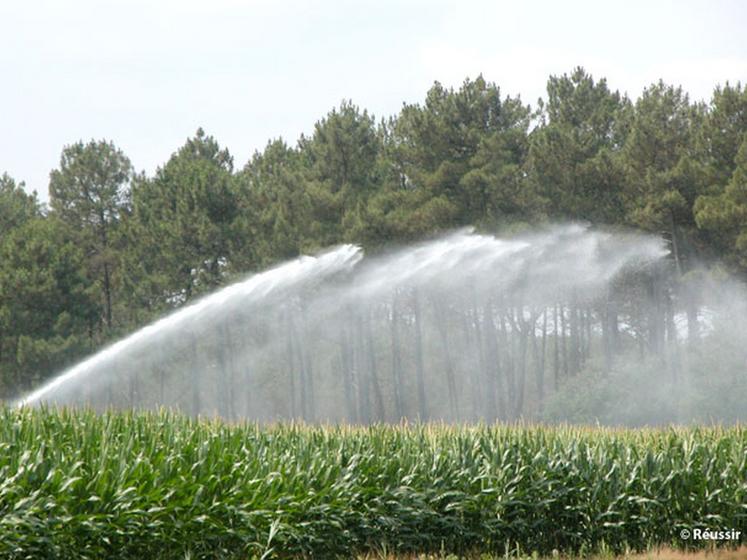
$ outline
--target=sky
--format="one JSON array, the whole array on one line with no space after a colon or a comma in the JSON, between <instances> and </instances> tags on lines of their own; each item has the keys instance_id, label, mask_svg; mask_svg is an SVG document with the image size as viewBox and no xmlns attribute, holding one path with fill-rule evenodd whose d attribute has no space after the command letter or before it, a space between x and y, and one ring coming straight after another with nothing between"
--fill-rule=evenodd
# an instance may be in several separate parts
<instances>
[{"instance_id":1,"label":"sky","mask_svg":"<svg viewBox=\"0 0 747 560\"><path fill-rule=\"evenodd\" d=\"M381 118L396 114L404 103L420 103L435 80L453 88L481 73L505 94L518 95L532 106L544 94L548 76L569 73L578 65L632 98L657 79L682 87L695 100L708 100L716 84L747 82L747 2L741 0L679 1L655 0L618 2L569 0L558 1L324 0L1 0L0 11L0 122L6 132L0 138L0 168L46 201L49 172L58 166L62 147L80 141L108 139L125 152L136 168L152 175L200 127L230 150L238 168L271 139L281 137L291 144L345 98Z\"/></svg>"}]
</instances>

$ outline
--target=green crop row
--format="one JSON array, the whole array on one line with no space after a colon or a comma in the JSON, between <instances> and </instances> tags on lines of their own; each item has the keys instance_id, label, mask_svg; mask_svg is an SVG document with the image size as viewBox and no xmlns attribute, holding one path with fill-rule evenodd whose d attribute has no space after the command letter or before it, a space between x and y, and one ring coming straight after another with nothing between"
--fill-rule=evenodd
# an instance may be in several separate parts
<instances>
[{"instance_id":1,"label":"green crop row","mask_svg":"<svg viewBox=\"0 0 747 560\"><path fill-rule=\"evenodd\" d=\"M623 430L570 427L408 425L363 427L230 425L216 421L190 419L171 413L97 413L82 410L0 410L0 558L226 558L345 557L371 550L398 552L567 552L642 549L659 544L684 546L678 535L681 529L747 529L747 427L678 428L655 430Z\"/></svg>"}]
</instances>

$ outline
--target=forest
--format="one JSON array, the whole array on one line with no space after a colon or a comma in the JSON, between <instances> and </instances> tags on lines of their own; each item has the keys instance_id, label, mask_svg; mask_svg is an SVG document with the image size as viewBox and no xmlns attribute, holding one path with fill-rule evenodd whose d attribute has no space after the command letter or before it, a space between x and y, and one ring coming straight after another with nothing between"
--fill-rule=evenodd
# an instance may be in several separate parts
<instances>
[{"instance_id":1,"label":"forest","mask_svg":"<svg viewBox=\"0 0 747 560\"><path fill-rule=\"evenodd\" d=\"M605 230L647 232L666 240L666 279L629 276L613 285L604 306L578 300L560 302L531 316L531 332L523 312L499 305L496 324L473 309L475 340L504 341L512 351L503 356L490 343L478 353L488 380L505 370L505 393L495 387L488 395L458 396L450 362L441 360L448 382L449 408L485 407L485 418L519 418L528 410L542 411L546 393L568 387L566 398L577 398L578 382L613 368L615 353L660 354L675 378L679 367L670 355L679 335L673 317L685 316L689 342L699 339L698 298L692 295L705 277L732 277L740 281L747 272L747 87L727 83L716 87L709 102L692 102L682 88L659 82L647 87L636 100L611 89L579 67L568 74L548 78L546 98L533 107L478 75L454 90L435 82L422 103L404 104L398 115L380 119L346 100L319 120L294 146L276 138L240 167L218 141L199 128L152 176L137 171L124 152L109 140L81 141L63 148L58 168L50 171L48 204L43 204L17 180L4 173L0 179L0 399L9 400L37 386L62 369L157 318L243 276L288 259L342 243L359 244L371 255L469 225L484 233L518 236L556 223L577 222ZM419 403L390 399L374 384L371 392L349 402L350 418L364 421L397 418L383 409L383 401L415 410L419 404L421 419L434 414L424 408L425 390L418 386ZM448 337L436 328L462 319L433 317L431 336L447 348ZM420 319L402 327L420 345ZM525 376L531 370L537 381L524 404ZM381 318L395 339L396 320L388 310ZM343 350L342 362L357 359ZM599 329L601 343L591 333Z\"/></svg>"}]
</instances>

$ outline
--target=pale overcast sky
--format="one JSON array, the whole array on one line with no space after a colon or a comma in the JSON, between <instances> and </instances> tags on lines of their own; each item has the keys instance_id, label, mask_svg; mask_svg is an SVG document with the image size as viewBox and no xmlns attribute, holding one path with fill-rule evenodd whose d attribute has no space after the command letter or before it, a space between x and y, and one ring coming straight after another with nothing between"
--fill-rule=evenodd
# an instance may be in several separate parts
<instances>
[{"instance_id":1,"label":"pale overcast sky","mask_svg":"<svg viewBox=\"0 0 747 560\"><path fill-rule=\"evenodd\" d=\"M201 126L231 150L238 168L271 138L281 136L291 143L344 98L382 117L396 113L404 102L421 102L434 79L452 87L481 72L489 81L535 105L549 75L566 73L581 64L597 78L606 77L611 87L636 97L645 86L659 79L682 86L696 99L708 99L715 83L747 81L747 2L742 0L605 2L601 1L424 1L115 0L1 0L0 9L0 121L5 129L0 142L0 168L46 198L49 171L57 166L63 146L81 139L108 139L125 151L137 169L152 173Z\"/></svg>"}]
</instances>

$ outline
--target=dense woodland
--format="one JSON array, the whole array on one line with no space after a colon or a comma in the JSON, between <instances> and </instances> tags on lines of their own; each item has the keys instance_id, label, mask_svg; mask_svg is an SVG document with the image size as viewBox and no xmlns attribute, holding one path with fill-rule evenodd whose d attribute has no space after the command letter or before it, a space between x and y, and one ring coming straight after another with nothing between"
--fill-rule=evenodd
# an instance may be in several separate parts
<instances>
[{"instance_id":1,"label":"dense woodland","mask_svg":"<svg viewBox=\"0 0 747 560\"><path fill-rule=\"evenodd\" d=\"M48 207L7 174L0 177L0 396L10 399L103 345L249 271L342 242L354 242L372 253L385 246L418 240L467 224L484 231L511 234L549 223L571 221L648 231L667 239L673 281L644 284L671 294L665 301L652 292L646 301L635 281L616 286L620 310L596 309L592 303L550 307L532 317L531 336L523 313L508 309L496 320L473 326L489 345L480 350L481 369L502 368L494 345L510 332L518 334L516 352L504 359L523 360L520 378L505 378L504 412L523 404L526 371L537 375L531 399L540 409L546 391L557 391L567 377L570 388L593 352L592 328L604 333L600 368L609 370L613 354L626 344L617 340L617 314L628 314L632 351L658 351L677 337L671 318L680 312L689 318L691 341L698 337L697 309L685 295L689 279L718 266L742 278L747 270L747 87L729 84L717 86L709 103L692 103L682 88L656 82L633 101L579 68L568 75L549 77L546 98L535 108L479 77L454 90L435 83L422 103L403 106L398 115L380 120L347 100L324 116L294 147L275 139L240 168L215 139L199 129L152 177L136 172L127 156L110 141L83 141L63 148L59 167L50 173ZM364 410L351 411L351 418L384 419L390 414L370 412L382 397L374 391ZM448 406L476 406L453 395ZM503 398L504 393L496 389L475 399ZM663 302L659 316L644 301ZM521 417L522 409L496 416ZM450 392L454 373L446 372ZM483 332L494 325L493 337Z\"/></svg>"}]
</instances>

